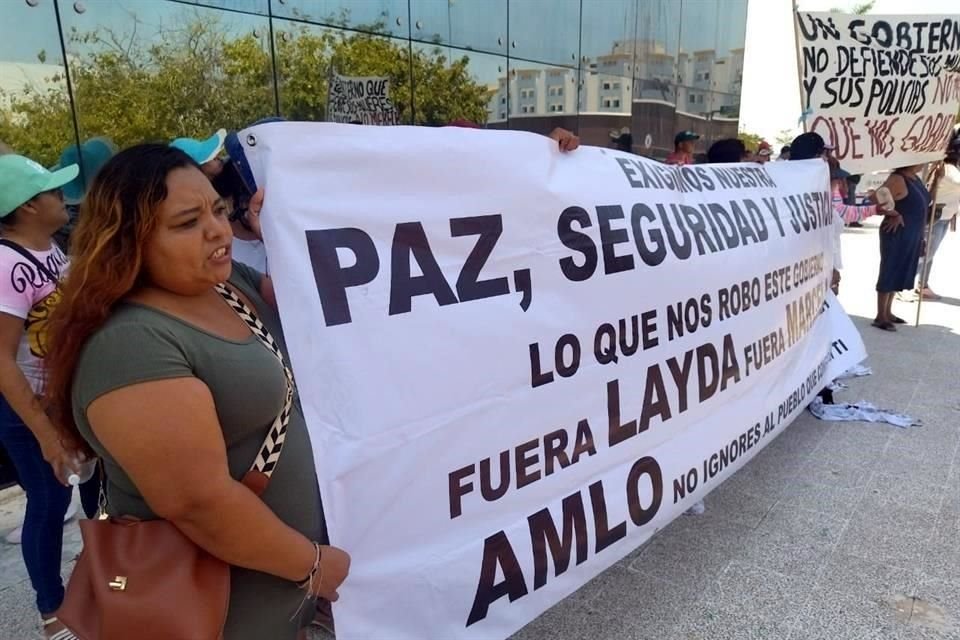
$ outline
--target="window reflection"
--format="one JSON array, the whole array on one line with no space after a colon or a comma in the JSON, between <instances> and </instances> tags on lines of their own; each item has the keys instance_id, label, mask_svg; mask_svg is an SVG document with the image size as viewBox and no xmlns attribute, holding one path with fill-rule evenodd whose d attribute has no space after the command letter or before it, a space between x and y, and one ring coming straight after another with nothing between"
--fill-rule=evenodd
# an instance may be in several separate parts
<instances>
[{"instance_id":1,"label":"window reflection","mask_svg":"<svg viewBox=\"0 0 960 640\"><path fill-rule=\"evenodd\" d=\"M412 19L411 33L414 40L500 54L507 54L507 0L409 0Z\"/></svg>"},{"instance_id":2,"label":"window reflection","mask_svg":"<svg viewBox=\"0 0 960 640\"><path fill-rule=\"evenodd\" d=\"M85 13L63 12L80 137L106 136L122 147L148 140L166 141L181 136L205 138L220 128L238 129L275 111L272 65L269 53L269 23L266 17L194 7L176 3L143 3L132 0L106 0L89 4Z\"/></svg>"},{"instance_id":3,"label":"window reflection","mask_svg":"<svg viewBox=\"0 0 960 640\"><path fill-rule=\"evenodd\" d=\"M408 0L273 0L272 9L274 17L298 20L312 24L379 33L404 38L409 38Z\"/></svg>"},{"instance_id":4,"label":"window reflection","mask_svg":"<svg viewBox=\"0 0 960 640\"><path fill-rule=\"evenodd\" d=\"M52 2L39 3L33 8L22 1L4 4L2 36L0 40L0 141L13 151L31 158L47 166L56 164L63 150L76 142L58 30Z\"/></svg>"},{"instance_id":5,"label":"window reflection","mask_svg":"<svg viewBox=\"0 0 960 640\"><path fill-rule=\"evenodd\" d=\"M413 44L415 90L413 124L436 126L443 126L460 119L482 127L506 122L508 114L507 94L501 90L500 79L506 76L507 60L503 57L436 45Z\"/></svg>"},{"instance_id":6,"label":"window reflection","mask_svg":"<svg viewBox=\"0 0 960 640\"><path fill-rule=\"evenodd\" d=\"M584 143L606 146L628 134L632 151L660 158L672 150L675 132L688 128L704 135L703 147L715 138L736 134L743 74L746 0L246 0L91 0L76 4L61 1L63 34L57 30L53 0L37 0L36 5L8 0L0 42L0 139L51 165L63 149L81 139L106 136L120 146L181 136L205 137L220 127L232 129L273 114L299 120L326 120L329 74L388 78L390 97L404 124L441 125L460 119L491 127L547 132L558 125L578 132ZM75 100L71 108L61 52L61 37L67 49Z\"/></svg>"},{"instance_id":7,"label":"window reflection","mask_svg":"<svg viewBox=\"0 0 960 640\"><path fill-rule=\"evenodd\" d=\"M579 55L580 13L580 0L509 0L509 56L554 65L576 66ZM603 4L598 4L602 11Z\"/></svg>"}]
</instances>

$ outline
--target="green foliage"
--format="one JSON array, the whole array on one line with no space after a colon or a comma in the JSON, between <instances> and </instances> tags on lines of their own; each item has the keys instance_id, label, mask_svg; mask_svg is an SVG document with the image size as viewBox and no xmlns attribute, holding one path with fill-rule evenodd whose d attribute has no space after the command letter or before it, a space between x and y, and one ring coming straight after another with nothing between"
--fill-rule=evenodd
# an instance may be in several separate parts
<instances>
[{"instance_id":1,"label":"green foliage","mask_svg":"<svg viewBox=\"0 0 960 640\"><path fill-rule=\"evenodd\" d=\"M760 135L742 131L738 133L738 137L744 144L749 152L754 153L758 150L759 144L764 140Z\"/></svg>"},{"instance_id":2,"label":"green foliage","mask_svg":"<svg viewBox=\"0 0 960 640\"><path fill-rule=\"evenodd\" d=\"M137 34L125 37L109 32L70 33L71 50L89 52L69 60L81 139L105 135L121 147L145 141L166 141L179 136L205 137L220 127L237 130L264 116L275 115L274 71L265 34L229 35L216 19L195 19L178 28L166 28L144 42ZM311 29L307 26L275 34L281 116L296 120L324 120L330 64L342 75L389 77L392 100L401 113L401 122L439 126L459 117L485 123L491 91L471 77L468 57L449 60L440 47L410 52L407 44L372 33ZM74 142L71 106L61 77L45 88L7 97L6 107L0 110L0 138L19 152L48 165L55 163L62 149ZM411 106L411 67L417 103ZM43 62L47 53L40 51L37 57Z\"/></svg>"},{"instance_id":3,"label":"green foliage","mask_svg":"<svg viewBox=\"0 0 960 640\"><path fill-rule=\"evenodd\" d=\"M789 129L782 129L777 135L775 139L776 143L781 146L790 145L795 136L794 133Z\"/></svg>"}]
</instances>

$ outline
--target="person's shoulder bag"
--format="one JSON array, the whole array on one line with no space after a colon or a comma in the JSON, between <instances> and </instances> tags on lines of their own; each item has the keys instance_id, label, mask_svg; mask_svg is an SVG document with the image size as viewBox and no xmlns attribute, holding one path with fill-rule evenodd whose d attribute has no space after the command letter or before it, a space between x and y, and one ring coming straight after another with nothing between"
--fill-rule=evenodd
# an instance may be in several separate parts
<instances>
[{"instance_id":1,"label":"person's shoulder bag","mask_svg":"<svg viewBox=\"0 0 960 640\"><path fill-rule=\"evenodd\" d=\"M168 520L143 521L121 517L105 516L106 500L101 492L101 513L99 519L80 521L83 549L68 585L58 619L81 640L220 640L223 635L230 593L230 566L195 544ZM293 377L276 342L256 315L235 293L222 284L216 290L243 320L264 346L270 350L283 366L287 381L286 397L282 410L273 423L252 467L244 476L243 483L257 495L262 495L277 464L283 447L293 401L294 388Z\"/></svg>"}]
</instances>

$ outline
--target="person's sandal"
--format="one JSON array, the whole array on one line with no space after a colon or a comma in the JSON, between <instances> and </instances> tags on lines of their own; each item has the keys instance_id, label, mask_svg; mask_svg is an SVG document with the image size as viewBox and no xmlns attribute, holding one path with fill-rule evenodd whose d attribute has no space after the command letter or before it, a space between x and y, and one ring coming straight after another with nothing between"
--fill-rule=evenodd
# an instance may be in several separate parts
<instances>
[{"instance_id":1,"label":"person's sandal","mask_svg":"<svg viewBox=\"0 0 960 640\"><path fill-rule=\"evenodd\" d=\"M882 322L878 320L874 320L872 323L872 326L882 330L893 332L897 332L896 326L891 322Z\"/></svg>"},{"instance_id":2,"label":"person's sandal","mask_svg":"<svg viewBox=\"0 0 960 640\"><path fill-rule=\"evenodd\" d=\"M41 621L44 632L42 637L46 640L79 640L79 638L71 631L65 627L61 621L56 616L52 616L46 619L41 618ZM63 626L63 628L55 632L51 635L47 635L46 628L56 624Z\"/></svg>"},{"instance_id":3,"label":"person's sandal","mask_svg":"<svg viewBox=\"0 0 960 640\"><path fill-rule=\"evenodd\" d=\"M897 316L891 316L891 319L894 324L907 324L907 321Z\"/></svg>"}]
</instances>

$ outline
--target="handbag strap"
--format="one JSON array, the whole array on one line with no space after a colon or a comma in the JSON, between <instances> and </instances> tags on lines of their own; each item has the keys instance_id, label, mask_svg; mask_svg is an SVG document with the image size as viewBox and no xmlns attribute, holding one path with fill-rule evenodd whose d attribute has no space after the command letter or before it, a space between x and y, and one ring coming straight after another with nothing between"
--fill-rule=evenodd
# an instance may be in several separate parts
<instances>
[{"instance_id":1,"label":"handbag strap","mask_svg":"<svg viewBox=\"0 0 960 640\"><path fill-rule=\"evenodd\" d=\"M287 385L286 395L282 409L272 424L251 468L244 476L243 483L257 495L262 495L277 465L283 448L293 403L294 383L292 372L286 364L281 350L265 325L260 321L255 312L251 309L231 290L223 284L217 284L216 291L247 325L253 334L277 359L283 368Z\"/></svg>"},{"instance_id":2,"label":"handbag strap","mask_svg":"<svg viewBox=\"0 0 960 640\"><path fill-rule=\"evenodd\" d=\"M10 248L24 257L39 270L41 274L48 278L51 283L58 284L60 279L31 252L20 244L3 237L0 241L0 245Z\"/></svg>"}]
</instances>

